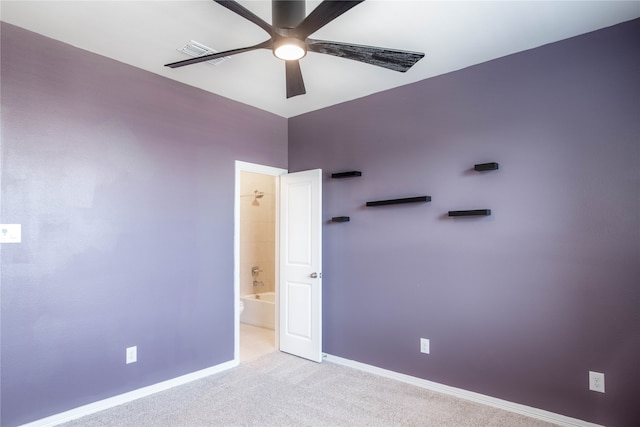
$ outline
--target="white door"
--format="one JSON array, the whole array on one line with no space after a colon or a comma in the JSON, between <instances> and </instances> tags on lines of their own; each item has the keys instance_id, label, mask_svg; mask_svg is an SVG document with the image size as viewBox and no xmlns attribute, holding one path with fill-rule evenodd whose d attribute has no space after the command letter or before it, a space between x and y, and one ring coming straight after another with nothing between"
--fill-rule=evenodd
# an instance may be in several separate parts
<instances>
[{"instance_id":1,"label":"white door","mask_svg":"<svg viewBox=\"0 0 640 427\"><path fill-rule=\"evenodd\" d=\"M280 350L317 362L322 362L322 302L321 255L322 171L319 169L288 174L280 176L280 242L279 333Z\"/></svg>"}]
</instances>

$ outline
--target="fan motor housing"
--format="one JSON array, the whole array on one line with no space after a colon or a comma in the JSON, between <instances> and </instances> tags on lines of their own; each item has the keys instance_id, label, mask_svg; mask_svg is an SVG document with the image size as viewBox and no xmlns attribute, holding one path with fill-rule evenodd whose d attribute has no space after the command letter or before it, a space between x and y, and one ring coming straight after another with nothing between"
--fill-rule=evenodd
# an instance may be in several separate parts
<instances>
[{"instance_id":1,"label":"fan motor housing","mask_svg":"<svg viewBox=\"0 0 640 427\"><path fill-rule=\"evenodd\" d=\"M272 3L272 26L279 28L290 28L288 29L296 28L304 19L306 16L305 0L274 0Z\"/></svg>"}]
</instances>

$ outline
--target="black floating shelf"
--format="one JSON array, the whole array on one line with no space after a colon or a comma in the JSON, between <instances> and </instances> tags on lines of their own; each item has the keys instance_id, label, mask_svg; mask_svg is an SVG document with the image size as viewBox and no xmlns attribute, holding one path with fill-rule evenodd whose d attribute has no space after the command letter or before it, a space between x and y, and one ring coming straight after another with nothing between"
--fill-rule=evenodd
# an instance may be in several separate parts
<instances>
[{"instance_id":1,"label":"black floating shelf","mask_svg":"<svg viewBox=\"0 0 640 427\"><path fill-rule=\"evenodd\" d=\"M330 220L333 222L341 223L344 222L348 222L350 221L350 217L348 216L337 216L339 217L334 217Z\"/></svg>"},{"instance_id":2,"label":"black floating shelf","mask_svg":"<svg viewBox=\"0 0 640 427\"><path fill-rule=\"evenodd\" d=\"M357 177L362 176L362 172L360 171L349 171L347 172L333 173L330 178L342 178Z\"/></svg>"},{"instance_id":3,"label":"black floating shelf","mask_svg":"<svg viewBox=\"0 0 640 427\"><path fill-rule=\"evenodd\" d=\"M452 217L469 216L486 216L491 215L491 210L489 209L479 209L477 210L468 210L450 211L449 210L448 215Z\"/></svg>"},{"instance_id":4,"label":"black floating shelf","mask_svg":"<svg viewBox=\"0 0 640 427\"><path fill-rule=\"evenodd\" d=\"M431 196L420 196L416 197L406 198L387 200L377 201L366 202L366 206L379 206L397 204L414 203L427 202L431 202Z\"/></svg>"},{"instance_id":5,"label":"black floating shelf","mask_svg":"<svg viewBox=\"0 0 640 427\"><path fill-rule=\"evenodd\" d=\"M477 171L481 171L498 170L499 168L499 164L495 162L491 162L489 163L475 164L473 168Z\"/></svg>"}]
</instances>

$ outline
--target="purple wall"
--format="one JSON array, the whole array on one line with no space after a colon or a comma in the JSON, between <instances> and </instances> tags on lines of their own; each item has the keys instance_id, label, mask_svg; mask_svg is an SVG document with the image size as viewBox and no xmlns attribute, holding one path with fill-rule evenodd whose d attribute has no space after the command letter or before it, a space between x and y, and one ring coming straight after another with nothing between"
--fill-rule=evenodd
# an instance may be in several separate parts
<instances>
[{"instance_id":1,"label":"purple wall","mask_svg":"<svg viewBox=\"0 0 640 427\"><path fill-rule=\"evenodd\" d=\"M233 359L233 227L235 159L287 168L287 120L69 46L4 23L1 28L2 142L1 223L22 223L23 244L2 244L1 274L2 324L2 426L14 426ZM125 347L138 345L138 364L125 365Z\"/></svg>"},{"instance_id":2,"label":"purple wall","mask_svg":"<svg viewBox=\"0 0 640 427\"><path fill-rule=\"evenodd\" d=\"M323 168L326 173L361 170L363 177L324 181L324 217L350 215L351 222L324 225L324 352L588 421L615 426L640 426L638 403L640 392L640 58L640 20L634 21L290 119L289 124L289 170ZM365 208L365 201L430 194L432 203ZM494 214L484 218L450 219L446 214L449 210L491 208ZM606 395L588 391L588 370L606 373ZM499 161L499 171L479 173L471 170L476 163ZM419 337L431 339L431 355L419 354Z\"/></svg>"},{"instance_id":3,"label":"purple wall","mask_svg":"<svg viewBox=\"0 0 640 427\"><path fill-rule=\"evenodd\" d=\"M351 215L351 223L327 224L324 231L325 349L328 353L566 415L613 426L640 425L637 398L640 394L640 199L640 58L636 42L640 37L640 21L635 21L298 117L289 120L289 153L286 120L2 23L1 28L2 124L1 222L23 224L23 244L1 246L2 426L16 425L233 359L233 183L235 159L281 167L295 170L322 167L327 173L360 169L364 177L325 181L324 217ZM429 204L365 208L365 201L426 194L434 198ZM493 216L477 219L448 219L448 209L492 208ZM606 395L587 391L587 370L606 373ZM500 171L481 173L470 171L474 163L499 161ZM139 363L124 365L124 347L138 345ZM431 338L432 355L418 353L418 338Z\"/></svg>"}]
</instances>

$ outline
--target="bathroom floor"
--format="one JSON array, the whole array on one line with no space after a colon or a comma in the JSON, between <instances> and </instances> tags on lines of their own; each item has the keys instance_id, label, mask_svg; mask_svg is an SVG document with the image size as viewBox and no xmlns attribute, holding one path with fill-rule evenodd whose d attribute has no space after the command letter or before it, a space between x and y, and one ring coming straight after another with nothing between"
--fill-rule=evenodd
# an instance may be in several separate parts
<instances>
[{"instance_id":1,"label":"bathroom floor","mask_svg":"<svg viewBox=\"0 0 640 427\"><path fill-rule=\"evenodd\" d=\"M261 356L272 352L276 350L275 345L275 333L273 330L242 323L240 323L240 363L255 359Z\"/></svg>"}]
</instances>

